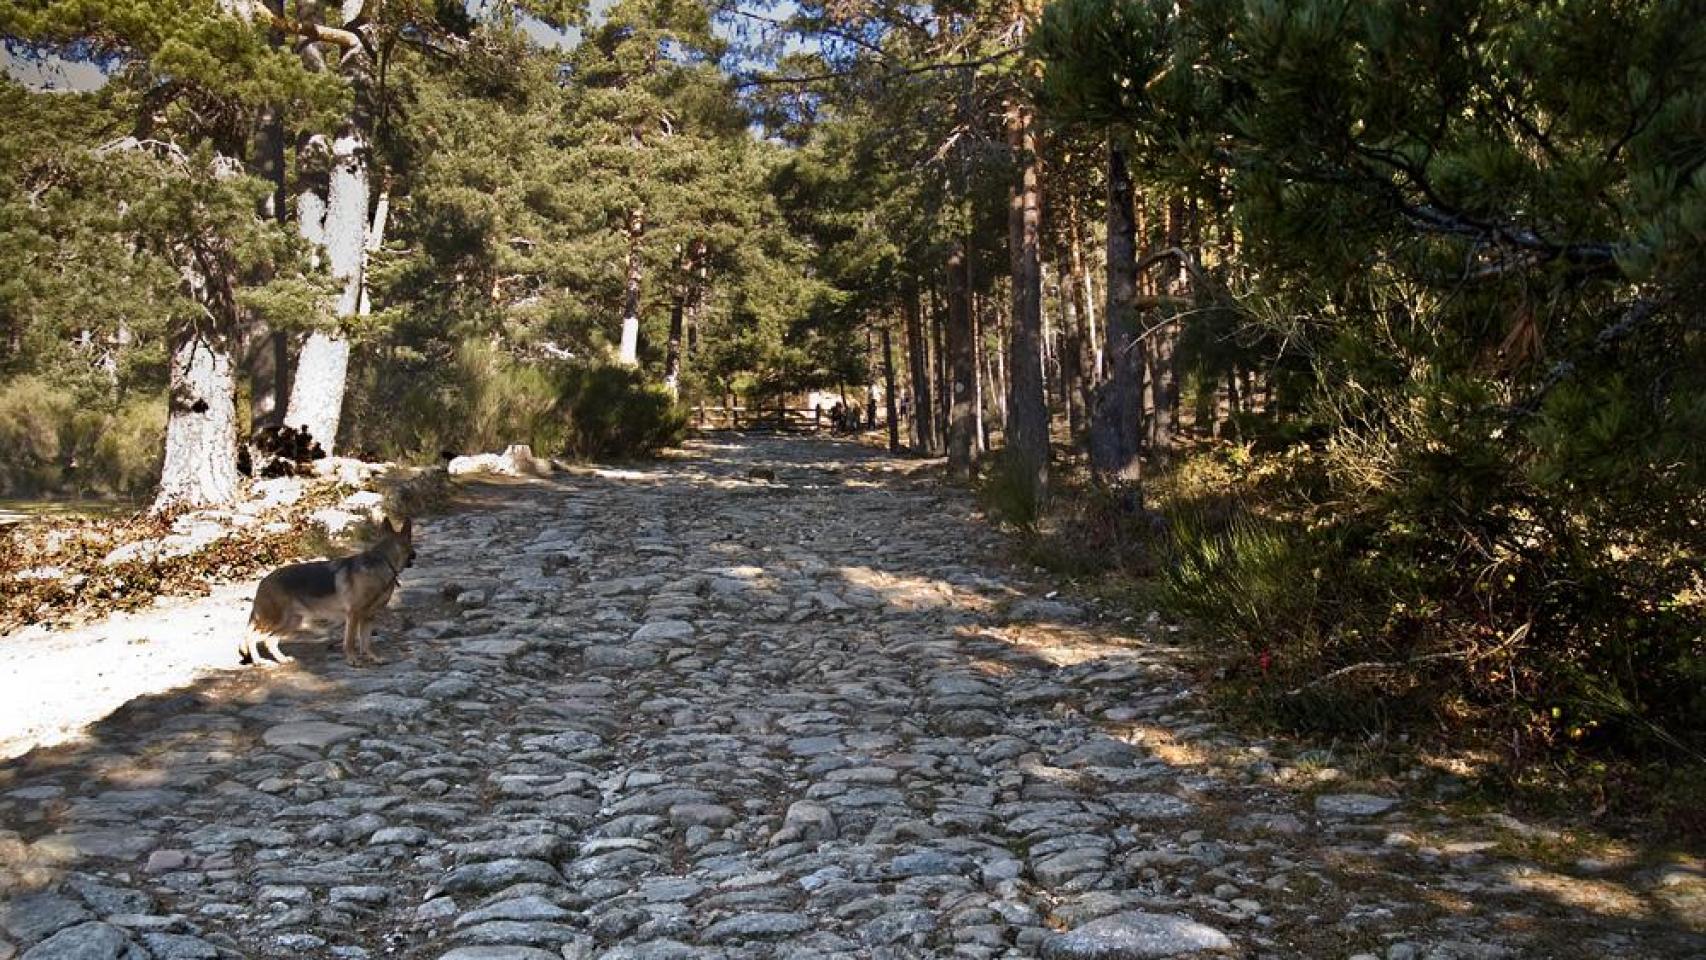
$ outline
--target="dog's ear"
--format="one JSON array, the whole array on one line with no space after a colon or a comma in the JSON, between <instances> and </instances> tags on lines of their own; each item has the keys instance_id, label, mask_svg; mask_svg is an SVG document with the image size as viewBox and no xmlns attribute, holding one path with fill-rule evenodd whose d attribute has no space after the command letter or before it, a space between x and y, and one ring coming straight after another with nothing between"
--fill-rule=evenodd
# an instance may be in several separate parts
<instances>
[{"instance_id":1,"label":"dog's ear","mask_svg":"<svg viewBox=\"0 0 1706 960\"><path fill-rule=\"evenodd\" d=\"M401 536L405 539L412 539L412 526L413 524L412 517L406 517L397 532Z\"/></svg>"},{"instance_id":2,"label":"dog's ear","mask_svg":"<svg viewBox=\"0 0 1706 960\"><path fill-rule=\"evenodd\" d=\"M384 520L384 529L387 534L396 535L400 533L401 531L393 525L392 520L387 516Z\"/></svg>"}]
</instances>

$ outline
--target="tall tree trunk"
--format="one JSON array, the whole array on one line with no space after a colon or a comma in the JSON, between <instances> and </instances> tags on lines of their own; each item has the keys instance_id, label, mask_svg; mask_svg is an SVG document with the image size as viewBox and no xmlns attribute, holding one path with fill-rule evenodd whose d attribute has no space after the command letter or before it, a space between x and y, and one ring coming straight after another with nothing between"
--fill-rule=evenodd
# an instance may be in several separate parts
<instances>
[{"instance_id":1,"label":"tall tree trunk","mask_svg":"<svg viewBox=\"0 0 1706 960\"><path fill-rule=\"evenodd\" d=\"M931 396L929 364L920 315L921 307L919 292L915 283L909 281L902 302L909 358L910 376L912 384L912 404L916 453L935 455L939 450L934 429L934 407Z\"/></svg>"},{"instance_id":2,"label":"tall tree trunk","mask_svg":"<svg viewBox=\"0 0 1706 960\"><path fill-rule=\"evenodd\" d=\"M1179 401L1179 376L1177 346L1181 331L1181 321L1169 317L1149 338L1149 365L1153 386L1154 408L1151 421L1150 440L1152 455L1158 462L1163 462L1170 456L1177 434L1177 417ZM1185 244L1187 224L1187 202L1182 196L1169 197L1166 209L1165 242L1168 247L1180 248ZM1170 295L1183 296L1189 294L1189 274L1184 262L1179 262L1175 271L1168 279L1164 292Z\"/></svg>"},{"instance_id":3,"label":"tall tree trunk","mask_svg":"<svg viewBox=\"0 0 1706 960\"><path fill-rule=\"evenodd\" d=\"M1091 386L1100 383L1104 375L1103 345L1098 333L1093 285L1083 257L1077 198L1070 195L1067 208L1068 267L1070 271L1073 302L1084 326L1083 344L1088 348L1081 368L1084 380Z\"/></svg>"},{"instance_id":4,"label":"tall tree trunk","mask_svg":"<svg viewBox=\"0 0 1706 960\"><path fill-rule=\"evenodd\" d=\"M240 318L227 252L216 245L200 246L199 240L181 267L186 288L204 306L205 322L176 323L170 334L168 414L160 487L151 509L155 512L233 503L238 495L236 377L232 346ZM222 177L239 168L216 157L215 174Z\"/></svg>"},{"instance_id":5,"label":"tall tree trunk","mask_svg":"<svg viewBox=\"0 0 1706 960\"><path fill-rule=\"evenodd\" d=\"M243 366L250 385L250 427L282 424L287 400L288 378L288 339L284 332L275 330L263 318L246 317L242 346ZM262 201L259 214L263 219L283 222L288 218L285 170L283 116L278 104L268 104L262 108L253 151L257 175L272 184L272 189ZM269 32L269 42L274 48L282 45L284 37L275 30Z\"/></svg>"},{"instance_id":6,"label":"tall tree trunk","mask_svg":"<svg viewBox=\"0 0 1706 960\"><path fill-rule=\"evenodd\" d=\"M363 246L363 261L358 316L369 317L371 310L371 289L368 281L370 274L369 265L373 257L383 246L388 219L390 196L389 178L385 178L381 183Z\"/></svg>"},{"instance_id":7,"label":"tall tree trunk","mask_svg":"<svg viewBox=\"0 0 1706 960\"><path fill-rule=\"evenodd\" d=\"M975 391L976 451L980 457L988 451L987 443L989 424L985 405L988 389L985 368L987 352L984 339L983 308L983 299L974 292L968 292L972 324Z\"/></svg>"},{"instance_id":8,"label":"tall tree trunk","mask_svg":"<svg viewBox=\"0 0 1706 960\"><path fill-rule=\"evenodd\" d=\"M617 360L624 365L635 366L638 362L637 348L640 325L640 310L643 275L641 255L645 224L643 209L635 208L629 214L624 230L627 244L626 276L621 336Z\"/></svg>"},{"instance_id":9,"label":"tall tree trunk","mask_svg":"<svg viewBox=\"0 0 1706 960\"><path fill-rule=\"evenodd\" d=\"M1019 171L1011 191L1009 213L1011 271L1013 288L1007 423L1005 442L1006 468L1021 494L1033 505L1040 505L1047 497L1049 462L1049 418L1044 399L1041 341L1043 327L1039 249L1040 205L1039 160L1031 106L1015 99L1008 104L1006 121L1008 141Z\"/></svg>"},{"instance_id":10,"label":"tall tree trunk","mask_svg":"<svg viewBox=\"0 0 1706 960\"><path fill-rule=\"evenodd\" d=\"M908 280L901 296L902 321L906 324L906 358L913 383L913 437L914 453L933 455L937 452L937 434L935 430L935 406L930 398L930 357L925 345L925 332L920 318L921 306L916 281Z\"/></svg>"},{"instance_id":11,"label":"tall tree trunk","mask_svg":"<svg viewBox=\"0 0 1706 960\"><path fill-rule=\"evenodd\" d=\"M1060 299L1062 314L1061 346L1059 353L1061 372L1061 392L1069 429L1069 435L1075 445L1083 427L1083 411L1080 404L1083 347L1078 307L1079 298L1076 294L1077 280L1070 268L1070 256L1060 258L1065 261L1058 267L1061 280Z\"/></svg>"},{"instance_id":12,"label":"tall tree trunk","mask_svg":"<svg viewBox=\"0 0 1706 960\"><path fill-rule=\"evenodd\" d=\"M347 383L350 346L340 325L358 313L362 297L368 214L368 173L361 140L353 131L335 140L326 198L318 227L312 221L321 206L312 191L305 192L299 202L300 229L305 237L321 244L331 275L342 283L333 313L340 327L312 332L302 347L293 381L286 419L289 425L304 427L329 455L334 452Z\"/></svg>"},{"instance_id":13,"label":"tall tree trunk","mask_svg":"<svg viewBox=\"0 0 1706 960\"><path fill-rule=\"evenodd\" d=\"M1110 136L1108 147L1107 201L1107 305L1105 316L1107 377L1098 391L1090 427L1089 447L1092 472L1106 482L1130 482L1140 479L1141 415L1144 372L1144 350L1137 331L1136 219L1132 184L1123 151Z\"/></svg>"},{"instance_id":14,"label":"tall tree trunk","mask_svg":"<svg viewBox=\"0 0 1706 960\"><path fill-rule=\"evenodd\" d=\"M947 260L948 302L946 340L949 376L946 388L951 397L947 436L949 475L968 482L975 476L977 447L975 322L971 310L969 269L965 246L956 242Z\"/></svg>"},{"instance_id":15,"label":"tall tree trunk","mask_svg":"<svg viewBox=\"0 0 1706 960\"><path fill-rule=\"evenodd\" d=\"M881 328L881 346L885 392L886 420L888 439L888 448L891 453L899 453L901 449L897 403L896 376L891 330L886 321Z\"/></svg>"},{"instance_id":16,"label":"tall tree trunk","mask_svg":"<svg viewBox=\"0 0 1706 960\"><path fill-rule=\"evenodd\" d=\"M934 435L945 445L948 429L949 407L951 400L949 382L947 353L945 343L945 310L938 287L933 282L930 287L929 332L931 344L931 370L934 386L932 395L936 402L933 409L934 423Z\"/></svg>"},{"instance_id":17,"label":"tall tree trunk","mask_svg":"<svg viewBox=\"0 0 1706 960\"><path fill-rule=\"evenodd\" d=\"M152 508L156 511L180 507L190 508L227 504L236 500L239 481L237 464L236 379L228 346L216 335L207 336L192 327L175 338L169 374L169 409L161 484Z\"/></svg>"},{"instance_id":18,"label":"tall tree trunk","mask_svg":"<svg viewBox=\"0 0 1706 960\"><path fill-rule=\"evenodd\" d=\"M704 241L695 239L689 245L681 262L676 292L672 300L664 377L664 384L670 395L678 399L683 353L683 338L686 316L690 306L698 297L702 263L706 248Z\"/></svg>"},{"instance_id":19,"label":"tall tree trunk","mask_svg":"<svg viewBox=\"0 0 1706 960\"><path fill-rule=\"evenodd\" d=\"M1006 313L998 311L995 315L996 345L992 352L993 364L993 390L998 423L1005 436L1007 428L1009 380L1007 366L1007 359L1010 349L1009 323Z\"/></svg>"}]
</instances>

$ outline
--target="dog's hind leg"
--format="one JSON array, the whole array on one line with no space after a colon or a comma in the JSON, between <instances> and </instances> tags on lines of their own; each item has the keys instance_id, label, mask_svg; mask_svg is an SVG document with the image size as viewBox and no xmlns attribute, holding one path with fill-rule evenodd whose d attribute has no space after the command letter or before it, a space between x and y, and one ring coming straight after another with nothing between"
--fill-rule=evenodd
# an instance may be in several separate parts
<instances>
[{"instance_id":1,"label":"dog's hind leg","mask_svg":"<svg viewBox=\"0 0 1706 960\"><path fill-rule=\"evenodd\" d=\"M280 647L283 638L301 625L300 612L287 607L286 612L278 617L276 622L257 632L259 641L254 647L255 662L260 663L259 654L262 647L276 664L292 663L294 658L284 655Z\"/></svg>"},{"instance_id":2,"label":"dog's hind leg","mask_svg":"<svg viewBox=\"0 0 1706 960\"><path fill-rule=\"evenodd\" d=\"M269 656L278 664L287 664L293 662L294 658L284 654L280 647L282 636L276 633L267 633L262 636L261 642Z\"/></svg>"}]
</instances>

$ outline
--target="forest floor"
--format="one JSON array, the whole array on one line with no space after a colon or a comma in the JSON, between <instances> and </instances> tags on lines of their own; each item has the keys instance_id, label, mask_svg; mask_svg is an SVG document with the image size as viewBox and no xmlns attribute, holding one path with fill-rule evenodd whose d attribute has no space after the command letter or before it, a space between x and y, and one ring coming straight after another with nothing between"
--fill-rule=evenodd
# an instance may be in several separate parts
<instances>
[{"instance_id":1,"label":"forest floor","mask_svg":"<svg viewBox=\"0 0 1706 960\"><path fill-rule=\"evenodd\" d=\"M248 584L82 629L92 654L51 653L0 702L9 752L39 748L0 764L0 957L196 957L646 958L967 957L1123 958L1216 955L1286 958L1698 957L1706 954L1706 868L1698 859L1604 842L1541 823L1450 813L1448 778L1426 770L1364 782L1285 742L1253 740L1218 725L1197 697L1172 633L1070 596L1007 561L1002 539L933 465L894 459L851 443L726 436L649 467L462 486L454 509L417 523L418 560L379 627L380 668L350 668L332 644L296 644L287 668L231 670ZM0 676L31 655L6 639ZM97 666L125 680L102 688ZM65 698L80 705L32 717Z\"/></svg>"}]
</instances>

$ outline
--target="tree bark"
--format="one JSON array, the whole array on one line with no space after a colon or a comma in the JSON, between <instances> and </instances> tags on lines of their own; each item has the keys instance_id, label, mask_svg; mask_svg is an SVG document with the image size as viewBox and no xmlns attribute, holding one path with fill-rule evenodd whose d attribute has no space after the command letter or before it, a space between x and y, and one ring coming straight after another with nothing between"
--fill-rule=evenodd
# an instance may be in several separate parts
<instances>
[{"instance_id":1,"label":"tree bark","mask_svg":"<svg viewBox=\"0 0 1706 960\"><path fill-rule=\"evenodd\" d=\"M928 360L920 316L921 306L916 283L909 282L902 301L907 342L912 390L915 452L934 456L938 451L934 429L934 407L931 396Z\"/></svg>"},{"instance_id":2,"label":"tree bark","mask_svg":"<svg viewBox=\"0 0 1706 960\"><path fill-rule=\"evenodd\" d=\"M1067 213L1068 263L1071 275L1071 291L1073 302L1084 325L1083 343L1087 348L1087 354L1083 361L1083 376L1089 387L1100 383L1104 375L1103 345L1098 333L1091 279L1083 257L1078 208L1076 196L1068 200Z\"/></svg>"},{"instance_id":3,"label":"tree bark","mask_svg":"<svg viewBox=\"0 0 1706 960\"><path fill-rule=\"evenodd\" d=\"M274 330L261 317L245 317L244 345L241 351L244 369L250 385L250 428L282 424L287 400L288 378L288 339L283 332ZM283 116L279 105L268 104L262 108L253 151L257 175L271 184L272 189L261 202L259 214L263 219L284 222L287 217ZM275 47L282 45L283 37L276 31L272 31L268 42Z\"/></svg>"},{"instance_id":4,"label":"tree bark","mask_svg":"<svg viewBox=\"0 0 1706 960\"><path fill-rule=\"evenodd\" d=\"M1047 499L1049 472L1049 419L1044 397L1041 343L1042 329L1040 256L1039 251L1040 204L1040 172L1033 113L1028 103L1009 101L1006 120L1008 142L1020 172L1011 189L1009 212L1010 250L1012 282L1012 319L1009 368L1009 390L1005 444L1006 468L1021 494L1035 506Z\"/></svg>"},{"instance_id":5,"label":"tree bark","mask_svg":"<svg viewBox=\"0 0 1706 960\"><path fill-rule=\"evenodd\" d=\"M638 362L637 348L640 325L640 309L643 275L641 253L645 223L643 209L635 208L629 214L624 230L627 244L626 280L621 335L617 360L624 365L635 366Z\"/></svg>"},{"instance_id":6,"label":"tree bark","mask_svg":"<svg viewBox=\"0 0 1706 960\"><path fill-rule=\"evenodd\" d=\"M151 509L155 512L228 504L236 500L240 482L237 466L236 374L232 351L240 314L226 251L217 243L197 240L187 243L181 268L186 289L204 306L205 321L178 324L171 330L167 429L160 487ZM237 168L216 160L216 177Z\"/></svg>"},{"instance_id":7,"label":"tree bark","mask_svg":"<svg viewBox=\"0 0 1706 960\"><path fill-rule=\"evenodd\" d=\"M682 260L675 294L672 300L664 377L664 385L672 397L678 398L683 354L683 338L687 310L698 297L702 263L705 253L705 242L695 239L688 247Z\"/></svg>"},{"instance_id":8,"label":"tree bark","mask_svg":"<svg viewBox=\"0 0 1706 960\"><path fill-rule=\"evenodd\" d=\"M1090 427L1089 449L1092 472L1104 482L1132 482L1140 479L1141 418L1144 372L1144 349L1137 333L1136 217L1132 184L1123 151L1110 137L1108 148L1107 205L1107 304L1105 315L1107 377L1097 392Z\"/></svg>"},{"instance_id":9,"label":"tree bark","mask_svg":"<svg viewBox=\"0 0 1706 960\"><path fill-rule=\"evenodd\" d=\"M1066 255L1059 267L1062 320L1061 344L1058 352L1061 377L1061 395L1068 423L1069 435L1075 444L1081 435L1083 415L1080 400L1083 344L1081 338L1078 299L1075 293L1077 281L1070 268L1070 258Z\"/></svg>"},{"instance_id":10,"label":"tree bark","mask_svg":"<svg viewBox=\"0 0 1706 960\"><path fill-rule=\"evenodd\" d=\"M956 242L947 260L948 314L945 336L949 375L946 388L951 398L947 436L949 475L959 480L970 481L976 474L977 440L975 323L971 310L969 269L965 246Z\"/></svg>"},{"instance_id":11,"label":"tree bark","mask_svg":"<svg viewBox=\"0 0 1706 960\"><path fill-rule=\"evenodd\" d=\"M321 245L331 275L342 283L333 314L338 327L312 332L302 347L292 385L286 420L289 425L303 427L329 456L334 453L347 382L350 347L341 325L359 312L364 286L363 273L368 225L368 170L362 156L363 144L353 131L337 139L332 149L332 164L324 206L310 189L299 200L300 228L305 238Z\"/></svg>"},{"instance_id":12,"label":"tree bark","mask_svg":"<svg viewBox=\"0 0 1706 960\"><path fill-rule=\"evenodd\" d=\"M896 376L891 331L885 322L881 329L881 345L884 379L885 383L886 419L888 439L888 448L891 453L899 453L901 449L899 430L899 419L897 407Z\"/></svg>"},{"instance_id":13,"label":"tree bark","mask_svg":"<svg viewBox=\"0 0 1706 960\"><path fill-rule=\"evenodd\" d=\"M948 432L949 406L951 401L947 355L945 344L945 310L937 287L933 282L930 289L929 330L931 346L931 362L930 369L934 379L933 398L937 401L933 410L935 435L945 444Z\"/></svg>"},{"instance_id":14,"label":"tree bark","mask_svg":"<svg viewBox=\"0 0 1706 960\"><path fill-rule=\"evenodd\" d=\"M1162 463L1170 457L1177 436L1177 415L1179 400L1179 376L1177 346L1181 331L1180 321L1169 317L1149 337L1148 355L1154 405L1151 421L1150 446L1153 458ZM1176 196L1169 199L1166 208L1165 242L1168 247L1179 248L1184 244L1187 226L1187 203L1183 197ZM1176 271L1169 276L1162 292L1171 296L1189 295L1189 273L1184 261L1176 263Z\"/></svg>"},{"instance_id":15,"label":"tree bark","mask_svg":"<svg viewBox=\"0 0 1706 960\"><path fill-rule=\"evenodd\" d=\"M974 292L967 292L972 324L975 391L976 450L979 457L988 452L988 432L989 426L986 405L988 387L985 366L987 351L985 347L982 299Z\"/></svg>"}]
</instances>

